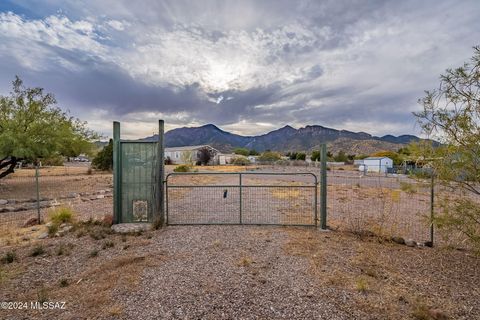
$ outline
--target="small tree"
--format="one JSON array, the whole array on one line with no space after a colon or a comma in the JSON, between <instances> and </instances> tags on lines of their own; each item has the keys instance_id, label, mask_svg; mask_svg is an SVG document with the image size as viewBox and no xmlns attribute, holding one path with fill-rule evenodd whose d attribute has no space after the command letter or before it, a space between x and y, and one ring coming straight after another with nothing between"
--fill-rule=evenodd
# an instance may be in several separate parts
<instances>
[{"instance_id":1,"label":"small tree","mask_svg":"<svg viewBox=\"0 0 480 320\"><path fill-rule=\"evenodd\" d=\"M306 159L306 153L300 152L296 154L296 160L300 160L305 161Z\"/></svg>"},{"instance_id":2,"label":"small tree","mask_svg":"<svg viewBox=\"0 0 480 320\"><path fill-rule=\"evenodd\" d=\"M335 161L338 162L348 162L348 158L344 151L342 150L338 152L338 153L334 158Z\"/></svg>"},{"instance_id":3,"label":"small tree","mask_svg":"<svg viewBox=\"0 0 480 320\"><path fill-rule=\"evenodd\" d=\"M249 155L251 156L255 156L259 155L259 152L254 149L252 149L249 151Z\"/></svg>"},{"instance_id":4,"label":"small tree","mask_svg":"<svg viewBox=\"0 0 480 320\"><path fill-rule=\"evenodd\" d=\"M185 164L191 166L194 164L194 153L192 152L186 151L181 153L181 161Z\"/></svg>"},{"instance_id":5,"label":"small tree","mask_svg":"<svg viewBox=\"0 0 480 320\"><path fill-rule=\"evenodd\" d=\"M387 157L393 160L393 164L396 165L401 165L404 159L402 155L396 152L392 151L382 151L372 154L373 157Z\"/></svg>"},{"instance_id":6,"label":"small tree","mask_svg":"<svg viewBox=\"0 0 480 320\"><path fill-rule=\"evenodd\" d=\"M42 88L25 88L21 79L17 76L13 82L13 90L9 96L0 96L0 179L12 173L18 161L24 160L36 162L41 158L49 158L61 155L70 157L77 156L81 153L89 153L93 148L92 140L97 138L96 134L86 128L86 123L68 116L69 115L56 106L56 101L53 95L49 93L45 94Z\"/></svg>"},{"instance_id":7,"label":"small tree","mask_svg":"<svg viewBox=\"0 0 480 320\"><path fill-rule=\"evenodd\" d=\"M281 157L279 153L270 151L266 151L260 155L258 159L259 161L266 162L273 162L281 159Z\"/></svg>"},{"instance_id":8,"label":"small tree","mask_svg":"<svg viewBox=\"0 0 480 320\"><path fill-rule=\"evenodd\" d=\"M310 159L315 162L316 161L320 161L320 151L313 151L311 155Z\"/></svg>"},{"instance_id":9,"label":"small tree","mask_svg":"<svg viewBox=\"0 0 480 320\"><path fill-rule=\"evenodd\" d=\"M197 153L199 162L203 165L207 165L213 157L214 156L213 152L210 148L206 147L203 147L197 151L199 152Z\"/></svg>"},{"instance_id":10,"label":"small tree","mask_svg":"<svg viewBox=\"0 0 480 320\"><path fill-rule=\"evenodd\" d=\"M426 92L426 96L418 101L424 109L415 114L425 134L442 142L441 146L435 147L431 144L423 144L421 149L424 160L431 159L431 165L437 178L448 187L452 188L452 198L444 203L444 211L434 222L440 227L449 231L456 230L461 232L468 237L480 252L480 203L472 199L480 197L480 47L475 47L471 61L456 69L448 69L445 74L440 76L440 86L435 90ZM454 195L462 190L466 197L460 198Z\"/></svg>"},{"instance_id":11,"label":"small tree","mask_svg":"<svg viewBox=\"0 0 480 320\"><path fill-rule=\"evenodd\" d=\"M108 145L105 146L97 155L92 161L92 166L98 169L106 171L112 170L113 166L113 141L114 140L110 139Z\"/></svg>"},{"instance_id":12,"label":"small tree","mask_svg":"<svg viewBox=\"0 0 480 320\"><path fill-rule=\"evenodd\" d=\"M235 148L233 152L238 155L247 156L249 155L249 150L245 148Z\"/></svg>"}]
</instances>

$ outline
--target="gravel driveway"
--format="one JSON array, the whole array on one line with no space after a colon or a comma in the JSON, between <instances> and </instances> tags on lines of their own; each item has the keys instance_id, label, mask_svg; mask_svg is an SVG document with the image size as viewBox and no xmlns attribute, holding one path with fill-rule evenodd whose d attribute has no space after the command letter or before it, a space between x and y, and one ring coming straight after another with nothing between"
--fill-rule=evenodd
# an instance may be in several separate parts
<instances>
[{"instance_id":1,"label":"gravel driveway","mask_svg":"<svg viewBox=\"0 0 480 320\"><path fill-rule=\"evenodd\" d=\"M123 306L126 318L135 319L301 319L352 319L365 316L346 313L333 304L334 298L345 299L346 295L331 289L322 289L313 278L308 260L298 256L286 255L284 251L288 236L284 228L235 226L231 227L213 226L199 226L195 227L170 227L162 233L162 237L157 238L154 245L167 257L163 263L157 267L146 270L139 285L141 290L134 292L118 293L114 299Z\"/></svg>"}]
</instances>

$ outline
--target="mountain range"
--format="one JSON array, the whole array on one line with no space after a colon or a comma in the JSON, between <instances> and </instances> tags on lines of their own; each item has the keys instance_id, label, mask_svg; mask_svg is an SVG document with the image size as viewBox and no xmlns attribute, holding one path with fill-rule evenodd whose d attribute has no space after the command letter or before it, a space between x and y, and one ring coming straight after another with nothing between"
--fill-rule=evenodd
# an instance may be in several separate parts
<instances>
[{"instance_id":1,"label":"mountain range","mask_svg":"<svg viewBox=\"0 0 480 320\"><path fill-rule=\"evenodd\" d=\"M230 152L237 147L252 149L261 152L267 150L286 152L291 151L307 151L318 150L321 143L327 143L329 151L335 153L342 150L349 154L370 154L380 151L395 151L409 143L421 140L418 136L410 135L403 135L399 136L387 135L379 137L363 132L355 132L344 130L338 130L317 125L310 125L297 129L288 125L276 130L257 136L242 136L225 131L212 124L208 124L200 127L184 127L171 130L165 133L165 147L174 147L207 144L223 152ZM147 141L153 141L158 140L158 134L140 140Z\"/></svg>"}]
</instances>

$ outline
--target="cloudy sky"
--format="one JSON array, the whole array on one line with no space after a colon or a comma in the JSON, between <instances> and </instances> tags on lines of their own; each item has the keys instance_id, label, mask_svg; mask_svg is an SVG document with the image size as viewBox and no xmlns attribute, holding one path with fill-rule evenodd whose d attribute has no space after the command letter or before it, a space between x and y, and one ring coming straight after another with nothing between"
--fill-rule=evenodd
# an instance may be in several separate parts
<instances>
[{"instance_id":1,"label":"cloudy sky","mask_svg":"<svg viewBox=\"0 0 480 320\"><path fill-rule=\"evenodd\" d=\"M226 130L245 135L264 133L287 124L297 127L314 124L356 131L365 131L376 135L419 133L411 112L419 109L417 102L425 90L438 86L438 77L446 68L459 66L473 54L472 46L480 44L480 1L393 1L302 1L254 0L214 1L192 0L188 1L74 0L0 0L0 94L9 94L14 75L19 75L28 86L40 86L55 94L61 107L89 123L90 127L107 136L111 135L111 121L122 120L122 132L129 138L142 137L153 133L158 118L165 118L167 129L213 123Z\"/></svg>"}]
</instances>

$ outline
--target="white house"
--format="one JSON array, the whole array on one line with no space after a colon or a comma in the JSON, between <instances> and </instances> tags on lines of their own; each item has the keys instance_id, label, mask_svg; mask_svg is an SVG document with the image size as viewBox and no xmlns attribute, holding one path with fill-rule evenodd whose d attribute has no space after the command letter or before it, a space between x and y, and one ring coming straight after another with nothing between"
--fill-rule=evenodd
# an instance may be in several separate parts
<instances>
[{"instance_id":1,"label":"white house","mask_svg":"<svg viewBox=\"0 0 480 320\"><path fill-rule=\"evenodd\" d=\"M370 157L363 159L363 163L364 164L360 165L359 170L363 171L374 172L383 173L387 173L389 168L393 168L393 160L387 157Z\"/></svg>"},{"instance_id":2,"label":"white house","mask_svg":"<svg viewBox=\"0 0 480 320\"><path fill-rule=\"evenodd\" d=\"M214 163L215 160L220 151L208 145L196 145L198 146L193 146L173 147L165 148L164 155L165 159L169 158L172 164L195 164L199 161L200 149L206 148L210 150L211 154L211 158L210 163Z\"/></svg>"}]
</instances>

